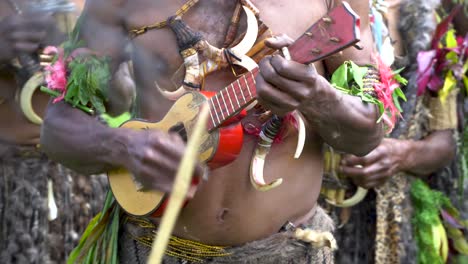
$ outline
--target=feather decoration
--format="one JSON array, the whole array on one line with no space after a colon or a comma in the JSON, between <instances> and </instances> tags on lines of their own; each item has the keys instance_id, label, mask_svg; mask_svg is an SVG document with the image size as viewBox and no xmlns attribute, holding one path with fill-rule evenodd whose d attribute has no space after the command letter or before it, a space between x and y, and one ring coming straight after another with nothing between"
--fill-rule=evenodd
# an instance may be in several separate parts
<instances>
[{"instance_id":1,"label":"feather decoration","mask_svg":"<svg viewBox=\"0 0 468 264\"><path fill-rule=\"evenodd\" d=\"M397 119L397 117L401 117L401 109L397 108L398 103L398 99L395 100L395 95L398 96L397 88L399 89L400 85L396 79L394 78L394 74L390 67L385 64L380 57L381 56L376 56L377 67L380 75L380 83L376 83L374 87L378 100L383 103L383 107L385 110L385 114L382 116L383 120L388 127L389 131L393 130Z\"/></svg>"}]
</instances>

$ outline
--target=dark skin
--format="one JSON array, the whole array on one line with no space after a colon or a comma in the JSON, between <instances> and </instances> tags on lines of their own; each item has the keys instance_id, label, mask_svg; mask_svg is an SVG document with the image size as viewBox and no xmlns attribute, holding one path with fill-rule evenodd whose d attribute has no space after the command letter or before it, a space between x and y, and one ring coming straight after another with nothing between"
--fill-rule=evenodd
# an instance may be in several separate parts
<instances>
[{"instance_id":1,"label":"dark skin","mask_svg":"<svg viewBox=\"0 0 468 264\"><path fill-rule=\"evenodd\" d=\"M453 130L432 131L427 137L420 140L406 140L387 138L383 139L380 145L370 153L363 157L357 157L353 155L347 155L342 161L342 165L340 171L344 174L352 178L355 184L368 189L380 186L398 172L407 172L422 177L426 176L449 164L455 156L456 152L455 142L453 138ZM466 21L466 16L463 12L459 12L454 21L454 26L457 31L466 33L466 23L460 23L460 21ZM396 28L392 27L399 20L396 11L399 8L394 8L392 13L388 16L389 20L390 29L397 33ZM447 9L451 7L451 1L444 1L444 5ZM399 1L393 1L392 4L398 7ZM401 50L399 46L395 49Z\"/></svg>"},{"instance_id":2,"label":"dark skin","mask_svg":"<svg viewBox=\"0 0 468 264\"><path fill-rule=\"evenodd\" d=\"M341 172L351 177L356 184L367 189L373 188L381 185L398 172L405 172L420 176L426 176L435 171L449 164L455 155L455 143L453 139L453 131L449 130L431 132L433 133L421 140L404 140L388 138L383 139L380 145L370 153L363 157L358 157L350 155L346 156L342 164ZM362 168L354 167L361 164Z\"/></svg>"},{"instance_id":3,"label":"dark skin","mask_svg":"<svg viewBox=\"0 0 468 264\"><path fill-rule=\"evenodd\" d=\"M376 123L378 113L375 107L364 104L354 97L345 96L335 91L322 76L326 69L332 71L345 60L351 59L360 64L371 63L371 45L366 19L362 19L362 43L366 49L362 51L350 49L325 61L315 63L315 68L286 60L278 55L266 57L260 63L260 73L256 78L259 101L267 108L280 115L295 109L300 110L306 119L308 132L306 146L300 159L292 159L297 140L296 133L290 133L281 144L274 144L266 162L265 177L267 181L282 177L286 179L280 187L265 193L258 192L251 186L248 171L256 141L254 137L246 135L241 153L233 163L210 172L210 178L200 184L194 197L182 211L174 231L176 235L210 244L225 245L237 245L267 236L278 231L285 221L302 222L313 214L320 188L322 166L321 147L324 141L346 151L359 155L365 155L378 144L382 137L382 126ZM126 168L148 187L169 192L186 144L177 135L160 131L134 131L126 129L112 129L100 124L93 118L62 103L49 106L43 128L41 142L44 150L53 158L81 172L96 173L119 167ZM84 27L84 35L90 48L113 57L113 68L117 68L120 62L126 34L125 28L134 28L164 19L173 14L185 1L116 1L88 0L87 5L88 19ZM162 97L154 86L155 79L163 89L173 90L181 84L179 79L174 86L171 78L182 62L177 50L173 33L167 29L150 31L132 41L136 48L133 55L136 78L141 96L141 112L143 118L153 121L161 120L173 103ZM283 32L295 39L313 23L327 12L324 1L274 1L258 0L253 2L262 12L262 20L275 32ZM235 6L236 1L202 0L183 17L186 23L203 34L208 41L217 47L222 45L224 34ZM206 91L218 91L236 79L227 68L206 78ZM289 38L280 37L269 40L268 45L278 48L290 44ZM354 1L352 6L358 13L367 14L368 1ZM286 6L288 11L297 15L287 23L278 19Z\"/></svg>"},{"instance_id":4,"label":"dark skin","mask_svg":"<svg viewBox=\"0 0 468 264\"><path fill-rule=\"evenodd\" d=\"M15 72L10 68L6 66L21 54L28 54L33 55L37 52L39 48L60 43L63 36L56 27L56 21L52 14L48 13L23 13L23 15L18 15L16 11L10 3L6 0L0 0L0 7L0 103L0 136L0 141L8 143L26 145L35 145L39 143L40 133L40 127L32 123L25 118L19 107L19 104L15 97L20 88L16 79ZM41 117L44 113L50 97L37 91L34 95L32 100L33 108ZM26 0L14 0L20 8L29 2Z\"/></svg>"}]
</instances>

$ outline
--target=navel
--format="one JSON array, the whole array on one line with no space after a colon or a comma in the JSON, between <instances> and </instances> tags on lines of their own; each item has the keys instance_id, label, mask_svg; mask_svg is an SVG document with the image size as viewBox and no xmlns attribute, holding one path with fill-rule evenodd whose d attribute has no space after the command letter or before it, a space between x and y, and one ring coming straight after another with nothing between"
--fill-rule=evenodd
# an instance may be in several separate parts
<instances>
[{"instance_id":1,"label":"navel","mask_svg":"<svg viewBox=\"0 0 468 264\"><path fill-rule=\"evenodd\" d=\"M226 218L229 211L229 209L227 208L222 208L219 213L218 213L216 218L219 223L224 223Z\"/></svg>"}]
</instances>

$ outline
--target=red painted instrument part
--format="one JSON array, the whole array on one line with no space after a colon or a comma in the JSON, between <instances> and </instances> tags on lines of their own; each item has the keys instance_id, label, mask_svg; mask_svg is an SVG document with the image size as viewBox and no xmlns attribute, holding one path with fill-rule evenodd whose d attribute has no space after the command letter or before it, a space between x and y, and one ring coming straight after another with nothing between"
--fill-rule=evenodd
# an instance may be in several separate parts
<instances>
[{"instance_id":1,"label":"red painted instrument part","mask_svg":"<svg viewBox=\"0 0 468 264\"><path fill-rule=\"evenodd\" d=\"M219 142L214 157L208 162L208 166L212 169L218 168L223 166L235 160L238 156L241 150L243 141L243 130L240 121L246 114L246 110L242 110L239 114L232 117L224 122L219 129ZM203 91L202 94L209 98L210 98L217 94L214 92Z\"/></svg>"},{"instance_id":2,"label":"red painted instrument part","mask_svg":"<svg viewBox=\"0 0 468 264\"><path fill-rule=\"evenodd\" d=\"M219 129L219 143L215 154L210 161L207 162L210 169L215 169L223 166L235 160L238 156L241 150L243 141L243 129L240 120L246 116L246 111L242 110L239 114L225 121ZM168 196L166 195L161 202L156 211L150 215L157 218L162 216L168 203ZM203 91L202 94L209 98L217 94L214 92ZM192 186L196 186L199 182L199 178L195 177L192 180ZM189 199L185 199L183 207L184 207L189 203Z\"/></svg>"}]
</instances>

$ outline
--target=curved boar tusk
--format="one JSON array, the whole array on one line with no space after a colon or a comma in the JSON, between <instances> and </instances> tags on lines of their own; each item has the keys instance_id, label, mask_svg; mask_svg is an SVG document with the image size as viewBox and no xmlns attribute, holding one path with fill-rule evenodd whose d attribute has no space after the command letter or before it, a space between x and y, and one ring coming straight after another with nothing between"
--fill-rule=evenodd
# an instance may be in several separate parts
<instances>
[{"instance_id":1,"label":"curved boar tusk","mask_svg":"<svg viewBox=\"0 0 468 264\"><path fill-rule=\"evenodd\" d=\"M257 146L251 163L250 170L250 179L253 186L256 190L263 191L267 191L277 187L282 183L283 179L281 178L275 180L269 183L266 183L264 177L264 171L265 159L269 149L269 147Z\"/></svg>"},{"instance_id":2,"label":"curved boar tusk","mask_svg":"<svg viewBox=\"0 0 468 264\"><path fill-rule=\"evenodd\" d=\"M252 10L245 6L243 6L243 8L246 14L247 18L247 30L245 35L241 42L239 43L234 47L230 49L232 53L238 57L241 57L247 53L253 46L254 45L258 35L258 24L257 19L254 14Z\"/></svg>"},{"instance_id":3,"label":"curved boar tusk","mask_svg":"<svg viewBox=\"0 0 468 264\"><path fill-rule=\"evenodd\" d=\"M174 91L170 91L164 90L160 87L156 81L154 83L156 87L163 96L168 99L174 101L181 97L181 96L187 92L188 92L186 88L183 86L179 87L178 89Z\"/></svg>"},{"instance_id":4,"label":"curved boar tusk","mask_svg":"<svg viewBox=\"0 0 468 264\"><path fill-rule=\"evenodd\" d=\"M200 85L200 66L197 52L193 49L188 49L183 52L189 53L187 55L183 55L184 59L184 65L186 69L184 79L184 83L190 83L193 85ZM184 84L175 91L169 91L162 89L155 80L155 85L156 87L164 97L170 100L174 101L180 98L184 94L190 91L192 88Z\"/></svg>"},{"instance_id":5,"label":"curved boar tusk","mask_svg":"<svg viewBox=\"0 0 468 264\"><path fill-rule=\"evenodd\" d=\"M20 96L20 107L25 117L34 124L41 125L43 120L34 110L32 104L32 97L36 89L43 84L44 80L44 76L42 72L37 72L26 82L21 91Z\"/></svg>"},{"instance_id":6,"label":"curved boar tusk","mask_svg":"<svg viewBox=\"0 0 468 264\"><path fill-rule=\"evenodd\" d=\"M241 59L241 61L235 61L234 64L238 65L244 68L249 71L251 71L259 66L258 65L252 58L251 58L246 55L244 55L240 57Z\"/></svg>"},{"instance_id":7,"label":"curved boar tusk","mask_svg":"<svg viewBox=\"0 0 468 264\"><path fill-rule=\"evenodd\" d=\"M298 125L298 140L295 153L294 156L295 159L298 159L301 155L303 151L305 144L306 136L306 132L304 118L300 112L296 110L292 112L292 116L296 121Z\"/></svg>"},{"instance_id":8,"label":"curved boar tusk","mask_svg":"<svg viewBox=\"0 0 468 264\"><path fill-rule=\"evenodd\" d=\"M236 60L234 63L250 71L258 65L246 55L247 53L254 45L258 35L258 22L252 10L245 6L242 6L247 17L247 31L242 40L235 46L229 49L240 61ZM206 76L210 73L218 69L227 65L227 62L223 54L223 49L220 49L212 45L205 40L203 40L196 44L198 50L201 50L203 55L207 60L203 62L200 68L200 75L202 78Z\"/></svg>"},{"instance_id":9,"label":"curved boar tusk","mask_svg":"<svg viewBox=\"0 0 468 264\"><path fill-rule=\"evenodd\" d=\"M336 202L329 199L326 199L327 202L332 205L338 207L342 208L351 207L357 204L363 200L366 196L368 192L368 190L361 187L358 187L358 188L355 194L350 198L345 200L341 203L336 203Z\"/></svg>"}]
</instances>

